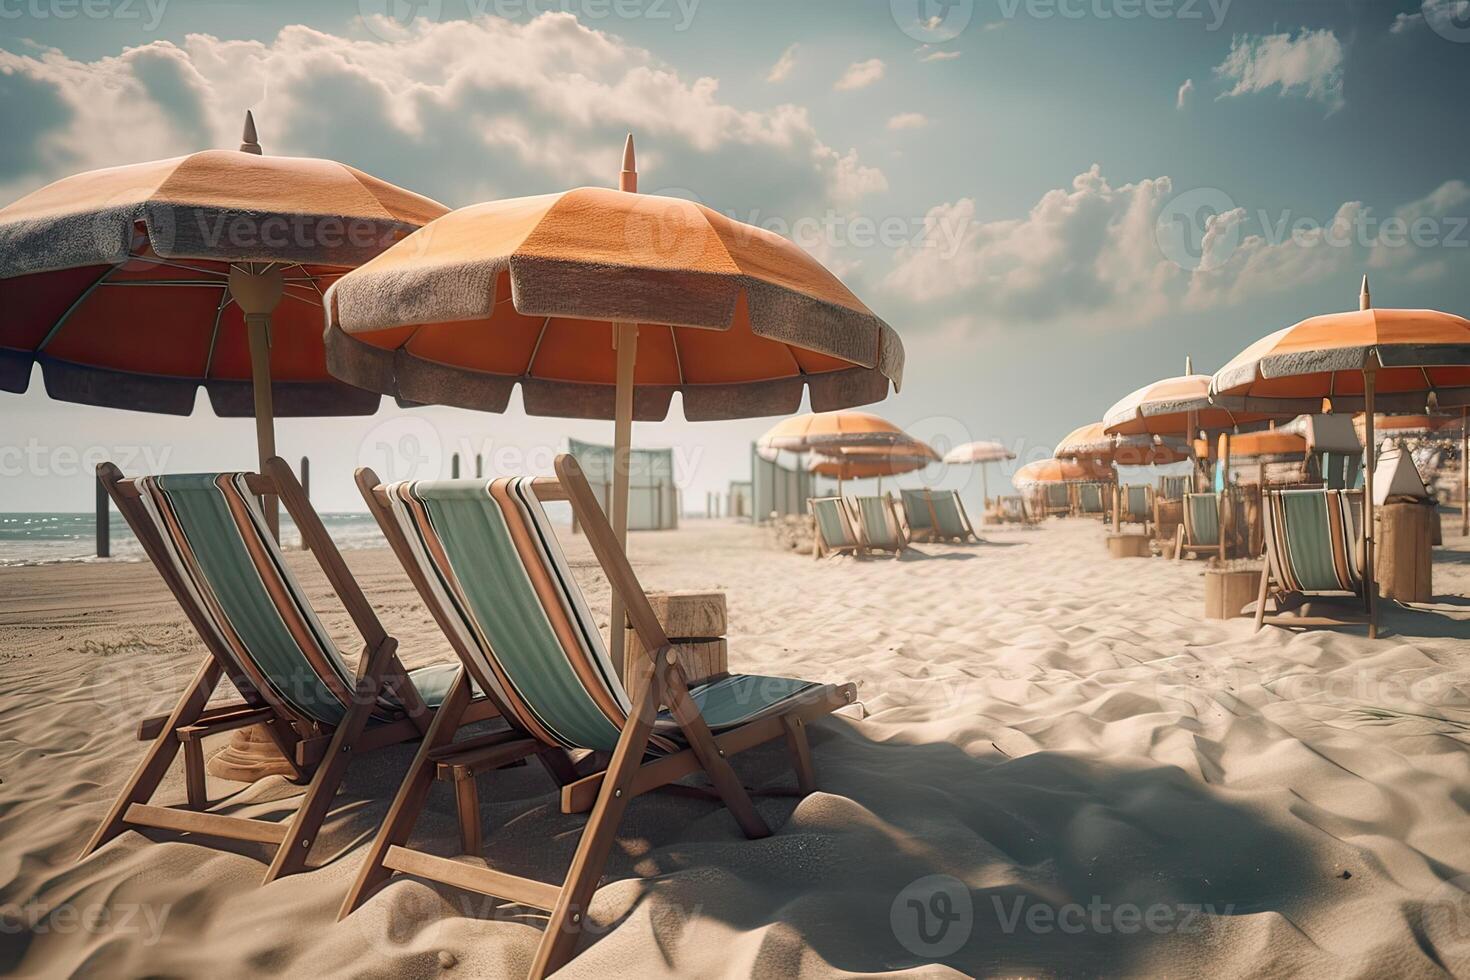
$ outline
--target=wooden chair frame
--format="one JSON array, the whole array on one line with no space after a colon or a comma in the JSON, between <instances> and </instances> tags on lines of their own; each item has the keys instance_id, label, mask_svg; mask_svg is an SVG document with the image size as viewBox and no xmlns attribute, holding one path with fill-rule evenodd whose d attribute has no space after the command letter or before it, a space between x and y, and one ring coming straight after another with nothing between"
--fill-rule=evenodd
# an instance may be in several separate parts
<instances>
[{"instance_id":1,"label":"wooden chair frame","mask_svg":"<svg viewBox=\"0 0 1470 980\"><path fill-rule=\"evenodd\" d=\"M275 846L265 882L305 869L313 842L351 760L359 754L420 737L429 729L433 713L424 703L397 655L397 640L387 634L286 462L278 457L266 461L267 474L246 474L247 487L260 495L278 495L364 641L351 704L341 722L331 729L301 714L269 690L262 690L233 669L231 653L222 649L208 619L180 579L158 531L142 505L138 485L109 461L98 466L98 477L209 651L171 713L144 719L136 730L138 739L152 743L77 859L82 860L129 828L150 828ZM293 769L293 781L306 783L306 794L292 819L286 823L212 813L207 791L203 741L211 735L259 724ZM181 747L183 751L187 802L182 806L157 805L150 802ZM394 695L405 709L389 721L369 726L381 693ZM207 706L221 678L229 677L244 700L215 707ZM481 719L499 713L483 700L471 712Z\"/></svg>"},{"instance_id":2,"label":"wooden chair frame","mask_svg":"<svg viewBox=\"0 0 1470 980\"><path fill-rule=\"evenodd\" d=\"M1186 554L1213 554L1222 562L1227 561L1229 537L1234 533L1234 509L1233 502L1228 490L1218 495L1219 516L1217 517L1219 542L1215 545L1201 544L1188 541L1186 529L1188 524L1185 514L1188 504L1188 499L1182 499L1181 520L1176 531L1174 560L1183 560Z\"/></svg>"},{"instance_id":3,"label":"wooden chair frame","mask_svg":"<svg viewBox=\"0 0 1470 980\"><path fill-rule=\"evenodd\" d=\"M603 872L623 813L632 799L702 770L744 834L753 840L771 833L728 761L729 756L777 738L785 738L801 795L817 788L806 728L809 721L856 700L854 685L823 685L786 710L713 735L692 699L678 658L576 460L566 453L555 460L557 479L538 478L533 486L538 499L568 501L648 657L627 680L632 708L607 765L579 779L573 772L560 788L562 812L591 812L567 874L559 886L412 849L407 844L437 772L466 761L497 765L539 749L542 743L519 733L504 733L498 741L454 740L470 688L466 670L462 671L438 713L342 907L340 917L348 915L397 872L433 879L468 891L551 913L529 974L540 979L572 959L585 926L584 916ZM372 470L360 469L356 477L366 502L418 587L421 579L407 541ZM646 760L646 751L660 704L668 706L690 747L673 755ZM440 622L449 614L426 587L420 587L424 599ZM459 641L455 631L445 630L458 650Z\"/></svg>"},{"instance_id":4,"label":"wooden chair frame","mask_svg":"<svg viewBox=\"0 0 1470 980\"><path fill-rule=\"evenodd\" d=\"M807 498L807 509L812 521L813 537L813 556L816 560L845 553L850 553L857 557L865 556L866 551L856 518L846 497ZM836 501L852 533L854 544L848 545L830 545L825 542L816 513L816 502L818 500L832 499Z\"/></svg>"},{"instance_id":5,"label":"wooden chair frame","mask_svg":"<svg viewBox=\"0 0 1470 980\"><path fill-rule=\"evenodd\" d=\"M1300 593L1286 590L1272 573L1273 561L1277 560L1273 554L1273 534L1265 533L1265 560L1261 575L1255 608L1254 631L1258 631L1265 625L1302 628L1366 625L1369 639L1376 639L1378 631L1377 596L1377 582L1365 578L1362 584L1363 613L1358 615L1324 616L1291 611L1305 605L1307 597L1316 593ZM1266 495L1272 491L1262 489L1263 526L1266 519L1264 512L1269 502ZM1277 607L1274 613L1266 614L1267 600L1273 600ZM1354 548L1362 543L1360 537Z\"/></svg>"},{"instance_id":6,"label":"wooden chair frame","mask_svg":"<svg viewBox=\"0 0 1470 980\"><path fill-rule=\"evenodd\" d=\"M979 539L957 494L954 498L957 506L959 517L965 529L960 535L943 535L940 530L937 510L934 504L934 492L926 487L915 492L923 493L930 519L930 527L915 529L908 517L908 509L906 503L898 509L903 518L902 529L908 540L924 542L935 541L957 541L961 543L973 542L979 543Z\"/></svg>"},{"instance_id":7,"label":"wooden chair frame","mask_svg":"<svg viewBox=\"0 0 1470 980\"><path fill-rule=\"evenodd\" d=\"M1142 524L1145 534L1152 535L1154 524L1154 487L1150 484L1114 484L1114 532L1123 533L1124 526L1128 524ZM1140 486L1144 488L1146 496L1144 515L1140 520L1126 511L1125 503L1128 489L1133 486Z\"/></svg>"}]
</instances>

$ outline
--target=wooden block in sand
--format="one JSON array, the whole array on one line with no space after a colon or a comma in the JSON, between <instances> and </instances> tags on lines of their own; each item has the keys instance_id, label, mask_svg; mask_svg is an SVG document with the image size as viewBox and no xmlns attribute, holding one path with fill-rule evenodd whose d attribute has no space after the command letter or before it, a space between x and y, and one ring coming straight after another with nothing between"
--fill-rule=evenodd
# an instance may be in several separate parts
<instances>
[{"instance_id":1,"label":"wooden block in sand","mask_svg":"<svg viewBox=\"0 0 1470 980\"><path fill-rule=\"evenodd\" d=\"M1108 545L1111 556L1115 558L1144 557L1151 557L1151 537L1146 534L1109 534L1108 539Z\"/></svg>"},{"instance_id":2,"label":"wooden block in sand","mask_svg":"<svg viewBox=\"0 0 1470 980\"><path fill-rule=\"evenodd\" d=\"M1243 607L1257 600L1260 579L1260 569L1240 569L1210 568L1205 571L1205 617L1209 619L1227 619L1241 616Z\"/></svg>"},{"instance_id":3,"label":"wooden block in sand","mask_svg":"<svg viewBox=\"0 0 1470 980\"><path fill-rule=\"evenodd\" d=\"M691 686L717 674L728 672L728 649L724 634L727 628L725 595L720 592L673 591L647 593L650 605L676 650L679 661ZM634 629L628 628L625 635L624 677L631 676L635 658L647 657Z\"/></svg>"},{"instance_id":4,"label":"wooden block in sand","mask_svg":"<svg viewBox=\"0 0 1470 980\"><path fill-rule=\"evenodd\" d=\"M1389 502L1377 508L1378 542L1375 557L1375 570L1381 597L1406 602L1426 602L1432 600L1432 548L1434 509L1424 504Z\"/></svg>"}]
</instances>

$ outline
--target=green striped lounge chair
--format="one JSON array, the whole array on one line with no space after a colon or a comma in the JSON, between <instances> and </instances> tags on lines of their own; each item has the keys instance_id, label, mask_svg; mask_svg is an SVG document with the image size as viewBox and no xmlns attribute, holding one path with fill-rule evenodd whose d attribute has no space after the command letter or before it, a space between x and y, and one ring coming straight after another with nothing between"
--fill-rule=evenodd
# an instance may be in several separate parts
<instances>
[{"instance_id":1,"label":"green striped lounge chair","mask_svg":"<svg viewBox=\"0 0 1470 980\"><path fill-rule=\"evenodd\" d=\"M1375 590L1364 581L1359 562L1363 491L1321 489L1269 490L1263 496L1263 519L1266 555L1255 612L1255 626L1258 631L1263 625L1305 626L1367 625L1370 639L1377 635ZM1345 611L1330 616L1304 613L1307 597L1349 598L1361 602L1361 614L1351 610L1358 602L1332 604L1334 610L1345 605ZM1275 612L1267 613L1268 600L1274 603Z\"/></svg>"},{"instance_id":2,"label":"green striped lounge chair","mask_svg":"<svg viewBox=\"0 0 1470 980\"><path fill-rule=\"evenodd\" d=\"M908 542L896 512L893 498L886 494L879 496L860 496L852 499L852 512L857 516L857 530L864 549L870 551L890 552L896 557L908 547Z\"/></svg>"},{"instance_id":3,"label":"green striped lounge chair","mask_svg":"<svg viewBox=\"0 0 1470 980\"><path fill-rule=\"evenodd\" d=\"M863 549L862 543L854 526L847 501L840 497L810 498L808 506L813 518L814 532L813 556L818 559L844 553L861 554Z\"/></svg>"},{"instance_id":4,"label":"green striped lounge chair","mask_svg":"<svg viewBox=\"0 0 1470 980\"><path fill-rule=\"evenodd\" d=\"M702 771L747 838L770 834L727 757L777 738L785 738L802 794L816 788L806 724L855 700L855 688L780 677L722 674L690 687L665 634L574 457L564 454L556 460L557 479L511 478L380 484L370 470L358 471L358 484L387 538L465 667L446 697L341 909L346 917L398 871L550 914L529 972L542 978L572 959L583 931L583 918L605 868L623 814L632 798ZM472 862L411 848L408 841L434 779L446 770L484 770L525 754L527 743L558 751L589 751L578 770L568 768L560 782L562 812L590 812L565 879L544 883ZM600 632L574 579L543 507L546 501L567 501L649 657L632 661L626 686L614 670ZM456 740L459 711L474 684L499 701L510 731ZM479 817L476 801L459 793L462 822ZM565 828L557 821L547 826L548 843Z\"/></svg>"},{"instance_id":5,"label":"green striped lounge chair","mask_svg":"<svg viewBox=\"0 0 1470 980\"><path fill-rule=\"evenodd\" d=\"M1222 518L1227 512L1224 506L1224 493L1185 493L1183 497L1182 520L1176 533L1175 550L1176 560L1182 560L1186 554L1214 554L1223 562L1226 557L1226 543L1228 530Z\"/></svg>"},{"instance_id":6,"label":"green striped lounge chair","mask_svg":"<svg viewBox=\"0 0 1470 980\"><path fill-rule=\"evenodd\" d=\"M1077 495L1079 512L1084 515L1106 515L1105 485L1100 483L1082 483L1077 485Z\"/></svg>"},{"instance_id":7,"label":"green striped lounge chair","mask_svg":"<svg viewBox=\"0 0 1470 980\"><path fill-rule=\"evenodd\" d=\"M933 500L933 494L927 489L900 489L900 498L903 514L910 540L925 541L933 539L936 535L937 515Z\"/></svg>"},{"instance_id":8,"label":"green striped lounge chair","mask_svg":"<svg viewBox=\"0 0 1470 980\"><path fill-rule=\"evenodd\" d=\"M903 489L900 494L909 540L949 540L962 542L979 539L970 523L957 490L938 491L927 489Z\"/></svg>"},{"instance_id":9,"label":"green striped lounge chair","mask_svg":"<svg viewBox=\"0 0 1470 980\"><path fill-rule=\"evenodd\" d=\"M1147 534L1154 518L1153 499L1153 489L1151 485L1123 485L1118 488L1119 525L1117 530L1121 531L1122 525L1130 523L1142 524Z\"/></svg>"},{"instance_id":10,"label":"green striped lounge chair","mask_svg":"<svg viewBox=\"0 0 1470 980\"><path fill-rule=\"evenodd\" d=\"M263 474L231 473L151 476L128 480L111 462L99 465L98 476L205 645L209 653L170 714L143 720L137 734L151 745L80 855L83 859L130 828L147 828L188 834L191 841L212 838L252 842L273 849L265 881L302 870L350 759L365 752L422 737L460 670L456 663L406 671L397 656L395 640L385 632L285 462L272 458ZM246 726L258 726L279 749L296 781L308 784L295 814L288 822L244 818L221 812L208 797L202 739ZM349 667L319 619L267 527L257 498L263 493L278 494L360 634L363 646L357 668ZM183 752L186 803L162 806L150 802L181 748ZM241 699L213 706L210 700L221 679L228 677ZM493 717L495 706L482 698L472 711L476 718Z\"/></svg>"},{"instance_id":11,"label":"green striped lounge chair","mask_svg":"<svg viewBox=\"0 0 1470 980\"><path fill-rule=\"evenodd\" d=\"M1071 494L1070 485L1065 483L1047 483L1042 486L1042 500L1045 516L1059 515L1064 516L1071 512Z\"/></svg>"}]
</instances>

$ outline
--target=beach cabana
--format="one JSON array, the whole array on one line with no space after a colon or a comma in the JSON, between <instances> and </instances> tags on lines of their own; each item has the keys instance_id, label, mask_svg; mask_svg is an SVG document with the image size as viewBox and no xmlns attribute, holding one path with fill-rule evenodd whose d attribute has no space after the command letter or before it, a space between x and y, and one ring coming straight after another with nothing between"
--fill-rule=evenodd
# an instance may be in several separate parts
<instances>
[{"instance_id":1,"label":"beach cabana","mask_svg":"<svg viewBox=\"0 0 1470 980\"><path fill-rule=\"evenodd\" d=\"M1210 395L1217 404L1237 411L1363 412L1365 449L1362 581L1370 636L1376 636L1375 544L1373 474L1377 459L1373 419L1379 408L1394 412L1420 412L1431 406L1470 406L1470 321L1451 314L1429 310L1372 308L1367 277L1363 278L1358 311L1312 317L1258 340L1226 364L1213 378ZM1273 537L1267 528L1268 549Z\"/></svg>"},{"instance_id":2,"label":"beach cabana","mask_svg":"<svg viewBox=\"0 0 1470 980\"><path fill-rule=\"evenodd\" d=\"M34 364L40 364L48 396L65 402L188 416L202 385L219 417L255 417L258 465L275 455L275 417L369 415L379 407L380 394L344 383L328 373L322 338L322 295L339 277L448 210L436 202L332 160L264 156L249 113L240 150L210 150L165 160L81 173L45 186L0 210L0 386L0 391L25 392ZM265 501L266 522L277 532L276 502Z\"/></svg>"},{"instance_id":3,"label":"beach cabana","mask_svg":"<svg viewBox=\"0 0 1470 980\"><path fill-rule=\"evenodd\" d=\"M559 193L472 205L445 215L336 283L326 296L328 368L341 379L403 400L502 413L519 385L524 410L531 415L604 419L614 422L614 476L610 517L619 546L626 546L628 456L633 421L665 419L675 392L689 421L718 420L792 414L806 395L815 411L832 411L883 400L902 381L903 347L896 333L819 262L788 239L687 200L639 194L632 136L627 137L617 190L587 186ZM611 620L615 662L622 663L622 601L615 596Z\"/></svg>"}]
</instances>

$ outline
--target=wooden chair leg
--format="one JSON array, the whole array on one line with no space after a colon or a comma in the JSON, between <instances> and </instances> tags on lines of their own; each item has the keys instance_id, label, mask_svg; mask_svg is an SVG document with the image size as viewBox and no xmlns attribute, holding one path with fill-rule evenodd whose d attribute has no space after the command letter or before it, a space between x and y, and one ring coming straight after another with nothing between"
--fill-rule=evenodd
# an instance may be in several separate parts
<instances>
[{"instance_id":1,"label":"wooden chair leg","mask_svg":"<svg viewBox=\"0 0 1470 980\"><path fill-rule=\"evenodd\" d=\"M748 793L726 758L724 751L715 744L712 734L689 694L682 669L676 662L668 663L665 699L671 713L684 732L691 749L747 838L756 839L769 836L771 831L752 803ZM671 661L675 655L671 649L660 653Z\"/></svg>"},{"instance_id":2,"label":"wooden chair leg","mask_svg":"<svg viewBox=\"0 0 1470 980\"><path fill-rule=\"evenodd\" d=\"M206 775L202 739L198 737L190 737L182 741L184 760L187 805L190 809L198 811L207 810L209 803L206 785Z\"/></svg>"},{"instance_id":3,"label":"wooden chair leg","mask_svg":"<svg viewBox=\"0 0 1470 980\"><path fill-rule=\"evenodd\" d=\"M804 720L786 715L781 719L788 748L792 756L793 767L796 774L799 792L804 796L814 792L817 788L815 774Z\"/></svg>"},{"instance_id":4,"label":"wooden chair leg","mask_svg":"<svg viewBox=\"0 0 1470 980\"><path fill-rule=\"evenodd\" d=\"M483 850L479 804L479 799L475 773L461 770L456 772L454 783L463 854L479 857Z\"/></svg>"},{"instance_id":5,"label":"wooden chair leg","mask_svg":"<svg viewBox=\"0 0 1470 980\"><path fill-rule=\"evenodd\" d=\"M632 684L635 691L628 722L621 734L563 886L533 960L530 972L531 980L539 980L554 972L571 959L585 923L585 913L603 872L620 820L632 796L631 783L641 764L653 726L658 701L654 688L662 688L663 667L650 678L645 668L639 668L640 678Z\"/></svg>"},{"instance_id":6,"label":"wooden chair leg","mask_svg":"<svg viewBox=\"0 0 1470 980\"><path fill-rule=\"evenodd\" d=\"M336 728L325 754L315 772L300 806L291 820L286 836L277 851L263 881L267 883L304 869L312 845L356 749L356 744L371 717L379 694L383 689L382 675L396 652L396 640L387 636L378 648L365 655L369 660L356 683L354 702Z\"/></svg>"},{"instance_id":7,"label":"wooden chair leg","mask_svg":"<svg viewBox=\"0 0 1470 980\"><path fill-rule=\"evenodd\" d=\"M1257 605L1254 622L1254 631L1258 632L1263 627L1268 593L1269 579L1269 562L1262 570L1258 591Z\"/></svg>"},{"instance_id":8,"label":"wooden chair leg","mask_svg":"<svg viewBox=\"0 0 1470 980\"><path fill-rule=\"evenodd\" d=\"M406 845L434 781L436 765L430 757L433 751L452 742L471 699L471 687L465 672L461 670L440 707L377 834L371 843L360 870L339 911L339 920L358 908L375 889L390 878L393 872L382 863L390 847Z\"/></svg>"},{"instance_id":9,"label":"wooden chair leg","mask_svg":"<svg viewBox=\"0 0 1470 980\"><path fill-rule=\"evenodd\" d=\"M1183 560L1184 552L1184 527L1181 523L1176 529L1175 544L1175 561Z\"/></svg>"},{"instance_id":10,"label":"wooden chair leg","mask_svg":"<svg viewBox=\"0 0 1470 980\"><path fill-rule=\"evenodd\" d=\"M217 661L211 655L203 663L166 722L99 826L77 857L79 861L127 829L124 814L134 803L145 803L152 797L180 747L174 731L197 721L207 704L221 674Z\"/></svg>"}]
</instances>

